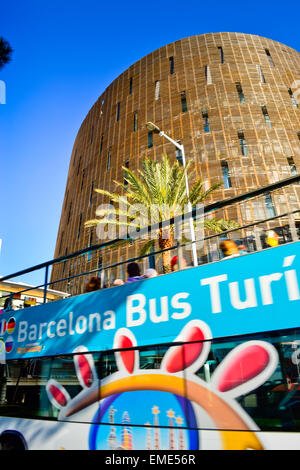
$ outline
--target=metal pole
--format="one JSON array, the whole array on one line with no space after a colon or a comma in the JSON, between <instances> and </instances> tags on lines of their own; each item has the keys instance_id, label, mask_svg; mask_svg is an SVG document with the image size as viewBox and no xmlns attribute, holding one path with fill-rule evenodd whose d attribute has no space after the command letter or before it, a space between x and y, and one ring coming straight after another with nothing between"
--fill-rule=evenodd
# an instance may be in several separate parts
<instances>
[{"instance_id":1,"label":"metal pole","mask_svg":"<svg viewBox=\"0 0 300 470\"><path fill-rule=\"evenodd\" d=\"M197 252L196 250L195 239L195 235L193 218L189 216L189 223L191 236L192 246L193 262L194 266L198 266ZM192 212L192 206L189 199L189 189L188 182L187 173L185 170L185 177L186 191L188 199L188 212ZM186 168L185 154L183 144L181 147L182 158L184 169Z\"/></svg>"},{"instance_id":2,"label":"metal pole","mask_svg":"<svg viewBox=\"0 0 300 470\"><path fill-rule=\"evenodd\" d=\"M293 242L298 241L298 237L297 228L295 222L295 220L292 214L289 214L289 224L291 236Z\"/></svg>"},{"instance_id":3,"label":"metal pole","mask_svg":"<svg viewBox=\"0 0 300 470\"><path fill-rule=\"evenodd\" d=\"M44 298L43 303L46 303L47 297L47 292L48 276L48 268L49 268L48 264L45 268L45 275L44 292Z\"/></svg>"},{"instance_id":4,"label":"metal pole","mask_svg":"<svg viewBox=\"0 0 300 470\"><path fill-rule=\"evenodd\" d=\"M186 190L188 201L188 212L190 213L192 210L192 206L189 200L189 190L188 179L186 169L186 164L184 146L180 144L172 139L162 131L158 134L164 137L172 143L181 151L182 161L184 169L185 177L185 182ZM189 217L189 222L191 237L192 245L193 265L198 267L197 250L196 252L195 237L195 233L193 219L192 217Z\"/></svg>"},{"instance_id":5,"label":"metal pole","mask_svg":"<svg viewBox=\"0 0 300 470\"><path fill-rule=\"evenodd\" d=\"M177 243L177 247L178 263L178 269L181 270L182 268L182 247L179 241Z\"/></svg>"},{"instance_id":6,"label":"metal pole","mask_svg":"<svg viewBox=\"0 0 300 470\"><path fill-rule=\"evenodd\" d=\"M261 230L257 227L255 227L253 231L254 231L254 235L256 244L256 251L260 251L262 250L261 237L260 239Z\"/></svg>"}]
</instances>

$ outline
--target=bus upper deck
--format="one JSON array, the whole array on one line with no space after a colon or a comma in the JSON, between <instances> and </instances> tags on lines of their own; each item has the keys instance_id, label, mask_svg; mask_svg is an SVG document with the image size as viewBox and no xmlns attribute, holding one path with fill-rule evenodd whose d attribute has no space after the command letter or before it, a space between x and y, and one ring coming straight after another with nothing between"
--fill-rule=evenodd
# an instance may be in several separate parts
<instances>
[{"instance_id":1,"label":"bus upper deck","mask_svg":"<svg viewBox=\"0 0 300 470\"><path fill-rule=\"evenodd\" d=\"M287 211L233 231L206 238L201 248L206 260L200 265L115 287L107 288L46 303L50 262L39 266L45 269L45 302L41 305L19 310L5 310L0 316L0 370L0 444L0 448L63 449L153 450L239 449L296 449L300 422L300 343L299 312L300 293L299 272L300 244L297 223L298 208ZM220 240L227 237L248 243L249 254L215 261L207 255L215 254ZM266 230L275 228L281 236L277 247L263 247ZM182 246L172 247L180 262ZM81 253L69 255L69 259L89 253L91 247ZM65 257L55 262L65 263ZM248 194L242 201L248 203ZM84 277L96 274L87 272Z\"/></svg>"}]
</instances>

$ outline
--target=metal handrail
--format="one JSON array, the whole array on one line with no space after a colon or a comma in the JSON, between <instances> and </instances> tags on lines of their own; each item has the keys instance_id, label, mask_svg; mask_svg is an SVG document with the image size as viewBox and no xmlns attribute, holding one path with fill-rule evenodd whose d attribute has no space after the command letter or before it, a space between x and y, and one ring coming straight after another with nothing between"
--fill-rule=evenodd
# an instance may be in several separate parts
<instances>
[{"instance_id":1,"label":"metal handrail","mask_svg":"<svg viewBox=\"0 0 300 470\"><path fill-rule=\"evenodd\" d=\"M249 199L268 192L276 190L294 183L300 182L300 174L263 187L217 202L212 203L204 207L204 214L212 211L217 210L241 201ZM1 277L0 281L6 280L26 274L33 271L48 267L54 264L66 261L75 257L83 255L96 250L101 249L125 240L117 238L103 243L92 245L91 246L74 252L25 269L6 276ZM140 230L139 234L144 235L152 231L164 228L177 222L181 222L184 215L186 219L191 217L196 218L196 209L193 209L191 212L174 217L171 218L146 227ZM126 240L132 240L129 236Z\"/></svg>"},{"instance_id":2,"label":"metal handrail","mask_svg":"<svg viewBox=\"0 0 300 470\"><path fill-rule=\"evenodd\" d=\"M289 212L283 213L274 217L263 219L259 221L223 231L219 233L207 236L201 239L196 240L195 243L210 240L214 238L224 237L226 235L234 232L243 230L250 227L268 222L291 215L296 213L300 213L300 209ZM35 286L31 286L23 290L19 290L15 293L20 294L32 291L39 288L74 279L91 274L98 272L100 268L96 268L91 270L82 272L74 275L65 277L57 280L52 281ZM178 248L178 244L171 247L161 250L153 251L149 254L141 255L134 257L108 265L101 269L109 269L114 268L121 265L140 260L147 258L151 255L152 256L158 255L164 252L170 251L174 250ZM189 242L179 244L182 248L189 245L194 242L189 241ZM12 294L3 295L2 298L11 297ZM1 283L2 278L0 278Z\"/></svg>"}]
</instances>

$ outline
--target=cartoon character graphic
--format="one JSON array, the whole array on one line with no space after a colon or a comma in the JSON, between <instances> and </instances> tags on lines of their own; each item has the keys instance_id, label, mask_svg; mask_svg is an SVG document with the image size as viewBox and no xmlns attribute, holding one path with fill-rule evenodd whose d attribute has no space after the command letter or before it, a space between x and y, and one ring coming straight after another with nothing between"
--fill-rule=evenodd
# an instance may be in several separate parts
<instances>
[{"instance_id":1,"label":"cartoon character graphic","mask_svg":"<svg viewBox=\"0 0 300 470\"><path fill-rule=\"evenodd\" d=\"M257 432L260 429L235 399L241 395L248 393L263 384L273 374L278 362L277 350L270 344L263 341L247 341L231 350L214 371L208 383L195 374L205 364L210 350L212 336L208 325L198 319L187 323L164 355L159 369L141 369L139 363L139 353L136 338L130 330L123 328L117 331L113 344L118 371L99 382L91 354L82 346L75 350L74 362L77 375L83 389L77 396L71 399L67 391L55 380L49 380L46 387L49 399L59 410L58 420L67 421L79 413L98 403L98 410L91 426L90 439L90 448L155 449L189 449L202 448L201 433L207 422L217 435L219 448L229 450L263 449L264 447ZM139 403L142 403L141 421L137 422L133 417ZM121 417L117 427L115 418L119 412ZM147 417L153 417L152 425ZM135 424L134 430L129 423ZM162 423L165 429L160 429Z\"/></svg>"}]
</instances>

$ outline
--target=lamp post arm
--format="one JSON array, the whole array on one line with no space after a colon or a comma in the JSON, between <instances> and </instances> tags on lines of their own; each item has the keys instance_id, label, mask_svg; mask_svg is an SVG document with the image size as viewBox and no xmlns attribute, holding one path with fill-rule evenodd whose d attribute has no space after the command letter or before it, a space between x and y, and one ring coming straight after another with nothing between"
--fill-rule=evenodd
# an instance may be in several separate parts
<instances>
[{"instance_id":1,"label":"lamp post arm","mask_svg":"<svg viewBox=\"0 0 300 470\"><path fill-rule=\"evenodd\" d=\"M168 140L181 151L182 163L184 168L186 167L186 163L185 156L184 146L180 144L171 138L166 134L162 131L161 130L159 134L161 137L165 137ZM185 179L186 191L188 198L189 196L189 189L188 180L186 172L185 173Z\"/></svg>"},{"instance_id":2,"label":"lamp post arm","mask_svg":"<svg viewBox=\"0 0 300 470\"><path fill-rule=\"evenodd\" d=\"M168 140L180 150L181 150L182 153L183 151L183 146L171 138L166 134L162 131L161 130L159 134L161 137L165 137Z\"/></svg>"}]
</instances>

